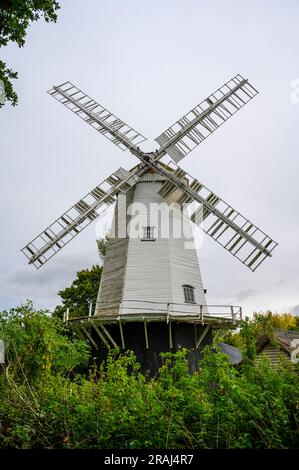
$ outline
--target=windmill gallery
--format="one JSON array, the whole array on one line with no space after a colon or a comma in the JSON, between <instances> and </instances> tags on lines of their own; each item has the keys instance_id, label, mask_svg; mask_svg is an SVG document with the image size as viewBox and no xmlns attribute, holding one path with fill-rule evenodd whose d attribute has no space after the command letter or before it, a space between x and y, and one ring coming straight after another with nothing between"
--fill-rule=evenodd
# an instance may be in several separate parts
<instances>
[{"instance_id":1,"label":"windmill gallery","mask_svg":"<svg viewBox=\"0 0 299 470\"><path fill-rule=\"evenodd\" d=\"M100 359L104 358L109 348L117 347L134 350L144 370L154 373L160 363L159 353L186 347L190 350L189 357L191 370L195 369L203 347L211 342L213 330L225 324L234 326L241 317L241 308L237 306L208 305L201 277L200 270L192 233L192 224L199 226L207 234L253 272L270 256L277 243L231 206L180 167L178 163L189 153L253 98L259 93L242 75L236 75L155 139L160 148L152 152L143 152L139 146L145 139L142 135L95 101L70 82L54 87L48 92L56 99L122 150L128 150L140 161L130 171L120 168L88 193L22 249L29 260L37 269L42 266L110 206L115 203L114 216L105 259L96 307L83 317L65 318L66 323L81 338L89 341ZM162 221L167 221L166 228Z\"/></svg>"}]
</instances>

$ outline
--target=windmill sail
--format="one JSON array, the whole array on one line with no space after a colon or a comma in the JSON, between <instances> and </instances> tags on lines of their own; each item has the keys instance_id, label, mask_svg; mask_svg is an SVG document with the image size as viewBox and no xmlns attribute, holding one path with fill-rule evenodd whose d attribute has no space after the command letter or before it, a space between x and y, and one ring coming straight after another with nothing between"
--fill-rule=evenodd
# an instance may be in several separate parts
<instances>
[{"instance_id":1,"label":"windmill sail","mask_svg":"<svg viewBox=\"0 0 299 470\"><path fill-rule=\"evenodd\" d=\"M191 220L198 225L205 232L251 270L254 271L264 260L270 256L277 244L274 240L262 231L255 225L228 204L220 197L191 176L171 161L168 165L168 170L163 166L156 162L150 163L158 171L166 177L166 181L159 192L166 200L171 198L175 191L179 196L178 203L187 205L195 202L197 207L191 216Z\"/></svg>"},{"instance_id":2,"label":"windmill sail","mask_svg":"<svg viewBox=\"0 0 299 470\"><path fill-rule=\"evenodd\" d=\"M232 116L255 96L259 93L249 82L240 75L237 75L226 83L175 123L154 140L161 146L159 153L166 153L177 163L182 159Z\"/></svg>"},{"instance_id":3,"label":"windmill sail","mask_svg":"<svg viewBox=\"0 0 299 470\"><path fill-rule=\"evenodd\" d=\"M144 136L121 120L70 82L66 82L58 86L54 86L48 93L77 115L86 122L116 145L123 150L137 147L142 142L146 140Z\"/></svg>"},{"instance_id":4,"label":"windmill sail","mask_svg":"<svg viewBox=\"0 0 299 470\"><path fill-rule=\"evenodd\" d=\"M126 193L138 180L138 175L144 171L144 167L140 165L132 171L128 171L122 168L120 168L100 184L92 190L58 218L21 250L29 260L29 264L33 264L38 269L44 264L94 220L110 205L116 201L116 196L119 192Z\"/></svg>"},{"instance_id":5,"label":"windmill sail","mask_svg":"<svg viewBox=\"0 0 299 470\"><path fill-rule=\"evenodd\" d=\"M138 145L146 139L138 132L118 118L71 83L67 82L53 88L48 92L65 106L123 150L129 149L142 162L130 171L121 168L81 199L22 249L31 264L38 268L53 256L95 219L106 207L115 202L118 192L125 192L134 185L147 168L158 171L166 180L159 192L166 200L177 200L181 205L195 203L196 207L191 217L204 231L246 266L253 271L268 257L277 245L275 241L228 204L220 197L184 171L173 162L167 166L158 161L167 153L177 163L255 96L258 92L250 83L239 74L229 81L159 136L156 140L161 146L155 153L147 154L141 151Z\"/></svg>"}]
</instances>

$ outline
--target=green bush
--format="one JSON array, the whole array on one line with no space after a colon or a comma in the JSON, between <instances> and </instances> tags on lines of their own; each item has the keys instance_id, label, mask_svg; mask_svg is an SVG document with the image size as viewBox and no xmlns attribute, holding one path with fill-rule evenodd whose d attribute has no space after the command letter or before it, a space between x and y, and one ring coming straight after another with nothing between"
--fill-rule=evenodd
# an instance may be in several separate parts
<instances>
[{"instance_id":1,"label":"green bush","mask_svg":"<svg viewBox=\"0 0 299 470\"><path fill-rule=\"evenodd\" d=\"M0 337L5 339L8 355L8 360L0 375L0 448L185 448L293 448L298 446L298 376L285 362L275 371L266 360L256 362L249 354L241 370L236 370L216 347L206 347L199 372L189 375L185 349L173 354L162 354L163 364L156 377L150 378L140 373L140 367L132 352L120 355L118 351L111 351L105 364L100 367L93 365L86 369L87 361L93 363L86 345L72 336L63 326L61 320L51 318L46 311L35 311L30 304L0 315Z\"/></svg>"}]
</instances>

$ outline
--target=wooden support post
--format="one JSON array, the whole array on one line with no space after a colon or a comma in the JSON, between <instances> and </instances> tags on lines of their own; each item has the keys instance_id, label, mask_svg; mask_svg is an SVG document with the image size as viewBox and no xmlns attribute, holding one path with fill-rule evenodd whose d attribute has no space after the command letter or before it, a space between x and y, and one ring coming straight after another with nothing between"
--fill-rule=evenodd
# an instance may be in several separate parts
<instances>
[{"instance_id":1,"label":"wooden support post","mask_svg":"<svg viewBox=\"0 0 299 470\"><path fill-rule=\"evenodd\" d=\"M99 323L99 325L108 338L111 342L114 347L117 348L118 348L118 345L117 344L105 326L101 323Z\"/></svg>"},{"instance_id":2,"label":"wooden support post","mask_svg":"<svg viewBox=\"0 0 299 470\"><path fill-rule=\"evenodd\" d=\"M0 364L5 364L5 346L4 341L0 339Z\"/></svg>"},{"instance_id":3,"label":"wooden support post","mask_svg":"<svg viewBox=\"0 0 299 470\"><path fill-rule=\"evenodd\" d=\"M202 325L204 325L203 309L203 305L200 305L200 314Z\"/></svg>"},{"instance_id":4,"label":"wooden support post","mask_svg":"<svg viewBox=\"0 0 299 470\"><path fill-rule=\"evenodd\" d=\"M98 346L97 345L87 330L84 326L82 326L82 330L83 330L85 334L93 345L94 345L95 349L99 350L98 349Z\"/></svg>"},{"instance_id":5,"label":"wooden support post","mask_svg":"<svg viewBox=\"0 0 299 470\"><path fill-rule=\"evenodd\" d=\"M81 340L86 341L86 339L83 334L82 332L81 332L79 327L72 327L72 328L75 333Z\"/></svg>"},{"instance_id":6,"label":"wooden support post","mask_svg":"<svg viewBox=\"0 0 299 470\"><path fill-rule=\"evenodd\" d=\"M206 325L206 326L201 335L197 341L196 344L196 349L195 347L196 351L200 345L208 332L210 328L210 325Z\"/></svg>"},{"instance_id":7,"label":"wooden support post","mask_svg":"<svg viewBox=\"0 0 299 470\"><path fill-rule=\"evenodd\" d=\"M171 321L169 321L169 345L170 349L173 349L172 332Z\"/></svg>"},{"instance_id":8,"label":"wooden support post","mask_svg":"<svg viewBox=\"0 0 299 470\"><path fill-rule=\"evenodd\" d=\"M91 301L89 304L89 315L87 316L91 317L92 315L92 307L93 305Z\"/></svg>"},{"instance_id":9,"label":"wooden support post","mask_svg":"<svg viewBox=\"0 0 299 470\"><path fill-rule=\"evenodd\" d=\"M236 322L235 319L234 307L233 306L229 307L231 308L231 313L234 326Z\"/></svg>"},{"instance_id":10,"label":"wooden support post","mask_svg":"<svg viewBox=\"0 0 299 470\"><path fill-rule=\"evenodd\" d=\"M121 321L119 321L119 326L121 338L122 344L122 348L125 349L125 345L123 331Z\"/></svg>"},{"instance_id":11,"label":"wooden support post","mask_svg":"<svg viewBox=\"0 0 299 470\"><path fill-rule=\"evenodd\" d=\"M148 322L144 321L144 325L145 339L146 349L149 349L148 338L147 327L147 323Z\"/></svg>"},{"instance_id":12,"label":"wooden support post","mask_svg":"<svg viewBox=\"0 0 299 470\"><path fill-rule=\"evenodd\" d=\"M94 326L95 330L107 348L110 349L110 345L109 344L103 335L94 323L93 328Z\"/></svg>"},{"instance_id":13,"label":"wooden support post","mask_svg":"<svg viewBox=\"0 0 299 470\"><path fill-rule=\"evenodd\" d=\"M119 316L121 316L122 312L122 301L119 305Z\"/></svg>"}]
</instances>

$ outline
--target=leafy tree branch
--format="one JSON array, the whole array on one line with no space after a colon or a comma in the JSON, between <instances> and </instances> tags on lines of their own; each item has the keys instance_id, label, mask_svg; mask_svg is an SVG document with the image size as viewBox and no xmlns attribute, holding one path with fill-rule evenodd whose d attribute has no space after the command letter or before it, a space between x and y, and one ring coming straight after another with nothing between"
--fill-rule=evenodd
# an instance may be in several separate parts
<instances>
[{"instance_id":1,"label":"leafy tree branch","mask_svg":"<svg viewBox=\"0 0 299 470\"><path fill-rule=\"evenodd\" d=\"M41 18L48 22L57 22L57 12L60 7L56 0L1 0L0 7L0 47L5 46L12 42L16 44L20 47L24 46L26 38L27 30L31 23ZM0 79L4 83L5 96L4 101L0 104L0 108L8 100L14 107L18 101L18 97L13 87L13 80L18 78L17 72L12 70L0 59Z\"/></svg>"}]
</instances>

